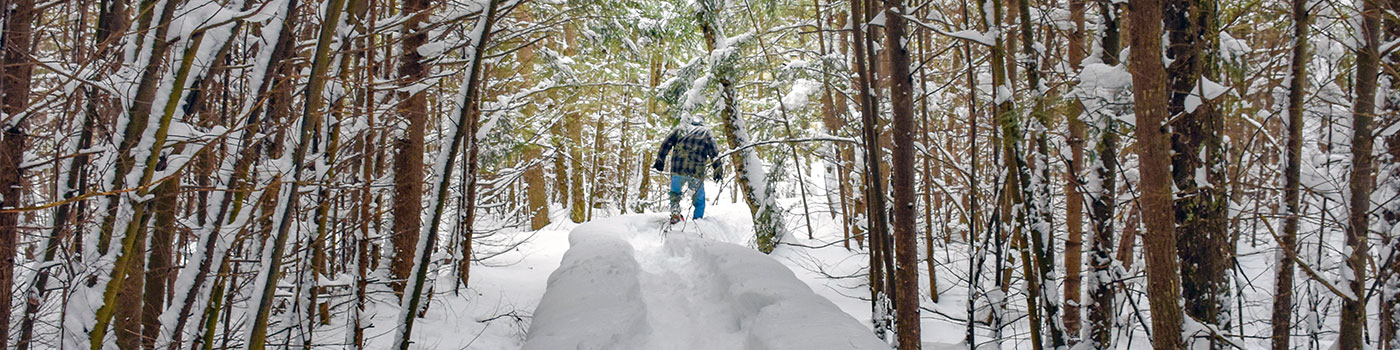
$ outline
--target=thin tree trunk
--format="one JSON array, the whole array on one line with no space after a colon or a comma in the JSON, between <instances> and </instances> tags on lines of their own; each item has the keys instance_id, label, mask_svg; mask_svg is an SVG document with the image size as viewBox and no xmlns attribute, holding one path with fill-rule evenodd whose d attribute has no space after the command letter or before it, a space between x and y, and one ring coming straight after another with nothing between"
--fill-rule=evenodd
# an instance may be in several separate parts
<instances>
[{"instance_id":1,"label":"thin tree trunk","mask_svg":"<svg viewBox=\"0 0 1400 350\"><path fill-rule=\"evenodd\" d=\"M322 135L317 138L326 144L321 151L322 163L327 169L316 169L320 174L320 188L317 195L318 201L314 214L315 232L306 235L305 247L307 251L302 260L310 265L302 275L297 287L298 293L296 303L306 302L301 306L305 309L304 319L296 321L300 324L303 346L308 349L313 347L315 320L316 315L320 314L322 324L330 324L329 305L319 301L320 295L325 289L318 286L322 280L329 280L326 246L330 235L330 218L336 216L332 211L331 207L337 200L331 189L335 185L334 180L337 173L336 161L340 146L340 121L345 120L343 110L344 96L336 96L331 109L332 117L329 125L318 127L318 131ZM341 57L338 76L343 79L347 77L343 73L349 69L344 65L349 61L349 57ZM320 114L325 113L317 110L309 112ZM353 3L359 0L347 0ZM341 45L349 46L348 42Z\"/></svg>"},{"instance_id":2,"label":"thin tree trunk","mask_svg":"<svg viewBox=\"0 0 1400 350\"><path fill-rule=\"evenodd\" d=\"M1063 294L1065 307L1063 319L1070 346L1077 345L1080 335L1081 302L1080 304L1083 243L1084 194L1082 190L1083 184L1080 178L1084 163L1085 124L1083 120L1083 105L1077 101L1070 101L1065 118L1068 125L1068 138L1066 142L1069 146L1071 155L1066 164L1066 183L1064 190L1066 201L1066 237L1064 267L1066 271ZM1082 64L1085 54L1084 42L1085 28L1085 0L1069 0L1070 19L1073 25L1068 37L1068 62L1071 70L1076 73L1082 70Z\"/></svg>"},{"instance_id":3,"label":"thin tree trunk","mask_svg":"<svg viewBox=\"0 0 1400 350\"><path fill-rule=\"evenodd\" d=\"M1041 82L1040 53L1040 44L1035 41L1029 0L1017 0L1022 45L1021 60L1025 66L1033 105L1030 111L1031 132L1036 149L1029 159L1019 151L1018 168L1025 172L1019 177L1024 194L1025 232L1032 234L1030 244L1035 254L1034 260L1024 263L1034 263L1038 267L1035 276L1039 291L1035 291L1044 310L1043 321L1047 329L1051 348L1062 349L1066 344L1060 310L1060 298L1055 296L1055 257L1053 221L1049 184L1050 178L1049 152L1047 131L1051 123L1045 104L1045 96L1050 93Z\"/></svg>"},{"instance_id":4,"label":"thin tree trunk","mask_svg":"<svg viewBox=\"0 0 1400 350\"><path fill-rule=\"evenodd\" d=\"M150 252L145 273L142 328L141 337L142 348L154 349L156 337L160 332L160 316L165 307L168 282L174 270L174 240L177 231L176 227L179 206L180 182L180 175L177 171L172 180L159 185L154 194L154 219L150 241Z\"/></svg>"},{"instance_id":5,"label":"thin tree trunk","mask_svg":"<svg viewBox=\"0 0 1400 350\"><path fill-rule=\"evenodd\" d=\"M1294 27L1293 32L1293 41L1288 98L1288 108L1287 155L1284 175L1285 179L1284 198L1286 210L1283 214L1284 223L1280 249L1290 252L1297 252L1297 238L1302 211L1300 200L1301 182L1300 178L1303 137L1303 98L1307 84L1308 42L1309 11L1305 0L1290 0ZM1281 253L1274 266L1277 266L1272 314L1271 319L1272 329L1271 338L1273 350L1290 350L1290 339L1292 328L1294 276L1294 261Z\"/></svg>"},{"instance_id":6,"label":"thin tree trunk","mask_svg":"<svg viewBox=\"0 0 1400 350\"><path fill-rule=\"evenodd\" d=\"M322 98L330 65L330 46L341 18L346 0L329 0L324 7L325 18L318 34L318 38L312 58L312 65L305 93L305 100L298 140L292 156L291 168L292 176L282 187L275 212L278 216L272 245L265 249L263 279L260 284L257 307L247 342L250 350L263 350L266 345L268 322L277 284L280 279L284 249L299 201L299 188L304 179L306 155L321 126L321 108L326 104Z\"/></svg>"},{"instance_id":7,"label":"thin tree trunk","mask_svg":"<svg viewBox=\"0 0 1400 350\"><path fill-rule=\"evenodd\" d=\"M1381 10L1378 0L1362 0L1361 26L1357 31L1360 46L1357 51L1355 97L1352 119L1352 164L1349 176L1349 212L1345 242L1351 252L1345 263L1345 271L1351 271L1350 277L1343 271L1341 287L1344 293L1339 318L1340 330L1337 348L1341 350L1361 349L1367 346L1363 336L1366 320L1365 282L1370 254L1368 242L1370 220L1371 194L1374 189L1373 178L1374 163L1373 149L1374 137L1372 121L1375 117L1375 99L1377 87L1381 44L1379 39Z\"/></svg>"},{"instance_id":8,"label":"thin tree trunk","mask_svg":"<svg viewBox=\"0 0 1400 350\"><path fill-rule=\"evenodd\" d=\"M433 210L425 219L427 232L425 236L417 242L412 281L406 290L402 302L393 348L401 350L409 350L412 331L423 301L422 296L441 220L449 194L454 162L468 137L472 137L471 144L477 143L475 116L480 114L480 101L482 81L482 65L497 10L497 0L489 0L479 18L470 40L473 51L467 58L469 65L467 76L461 87L462 91L457 97L460 103L451 116L456 124L447 135L449 143L442 151L434 165L434 196L428 206ZM475 156L468 155L469 171L475 170ZM473 192L467 194L469 202ZM468 209L469 220L473 213ZM472 174L466 174L471 182Z\"/></svg>"},{"instance_id":9,"label":"thin tree trunk","mask_svg":"<svg viewBox=\"0 0 1400 350\"><path fill-rule=\"evenodd\" d=\"M591 177L590 182L592 186L586 206L586 220L592 220L595 207L601 202L601 198L606 198L606 188L602 182L603 178L601 174L605 160L603 156L607 151L607 144L604 138L606 128L604 114L598 114L594 126L593 150L590 163L591 163L590 172Z\"/></svg>"},{"instance_id":10,"label":"thin tree trunk","mask_svg":"<svg viewBox=\"0 0 1400 350\"><path fill-rule=\"evenodd\" d=\"M934 206L934 172L933 168L934 156L930 154L924 157L922 178L924 183L922 187L924 206L924 226L925 258L928 274L931 302L939 303L939 292L934 255L934 240L933 236ZM928 99L932 96L928 93L927 80L927 66L932 58L928 54L930 44L928 31L924 30L917 33L920 51L919 55L920 59L919 72L920 90L922 94L919 98L921 108L922 124L920 129L923 147L931 147L932 143L929 136L932 132L930 121ZM943 236L946 242L948 236L946 219L943 225ZM925 9L926 16L930 9ZM942 194L936 198L943 199Z\"/></svg>"},{"instance_id":11,"label":"thin tree trunk","mask_svg":"<svg viewBox=\"0 0 1400 350\"><path fill-rule=\"evenodd\" d=\"M897 286L895 290L896 311L898 348L902 350L921 349L919 308L916 219L918 214L915 196L915 164L912 78L909 69L909 56L906 33L905 7L902 0L886 0L885 46L890 57L889 66L891 81L889 88L893 113L893 165L894 247L890 251L895 253L896 266L894 273Z\"/></svg>"},{"instance_id":12,"label":"thin tree trunk","mask_svg":"<svg viewBox=\"0 0 1400 350\"><path fill-rule=\"evenodd\" d=\"M736 73L732 71L714 72L720 85L721 101L722 108L720 114L730 148L737 150L732 154L731 161L736 172L737 191L741 192L752 213L758 249L765 253L770 253L777 245L785 231L781 210L774 197L774 187L769 184L769 179L755 149L751 147L742 147L752 142L749 130L738 109L738 98L734 78ZM718 17L724 6L707 0L697 4L700 8L696 13L708 51L713 52L719 48L719 42L724 36Z\"/></svg>"},{"instance_id":13,"label":"thin tree trunk","mask_svg":"<svg viewBox=\"0 0 1400 350\"><path fill-rule=\"evenodd\" d=\"M153 103L162 79L166 52L171 44L166 35L180 1L165 2L159 19L144 17L145 26L154 25L153 41L148 59L127 117L128 122L116 161L116 173L111 184L110 189L122 188L126 185L124 178L134 171L141 171L140 179L134 184L136 197L114 196L108 202L108 216L104 218L96 253L105 256L115 255L109 274L110 279L104 286L101 300L96 305L95 324L88 335L89 346L95 350L103 346L106 334L114 316L121 315L123 319L135 318L139 328L139 314L134 314L117 303L125 282L131 279L133 264L138 270L144 268L144 230L149 218L146 212L149 203L137 202L132 199L143 197L151 191L145 186L150 184L166 138L174 111L169 103L155 124L156 130L152 140L141 140L149 127ZM190 59L195 48L186 52L185 61L176 77L174 85L182 87L189 70ZM110 239L121 237L120 245L115 252L107 252ZM136 154L138 143L148 152L146 159L138 160ZM176 87L169 92L172 100L178 100L182 89ZM123 206L129 206L132 210L119 219L115 216ZM137 298L123 300L140 304L139 289ZM119 228L124 234L120 236L115 235ZM89 287L98 288L93 282ZM119 334L119 343L123 340ZM139 345L139 336L135 345ZM145 167L136 168L138 164Z\"/></svg>"},{"instance_id":14,"label":"thin tree trunk","mask_svg":"<svg viewBox=\"0 0 1400 350\"><path fill-rule=\"evenodd\" d=\"M1383 239L1390 252L1389 261L1380 261L1385 280L1381 282L1382 290L1380 315L1381 319L1380 346L1387 350L1400 349L1400 285L1400 249L1400 235L1392 234L1384 234ZM1379 125L1397 125L1400 121L1400 77L1400 50L1391 49L1389 54L1382 57L1380 72L1389 82L1389 86L1381 85L1378 95L1387 96L1381 106ZM1393 133L1384 138L1384 152L1380 161L1384 165L1379 169L1378 180L1387 178L1391 180L1377 183L1378 190L1383 188L1393 195L1400 194L1400 167L1395 164L1400 164L1400 133ZM1400 204L1393 200L1379 207L1382 231L1389 227L1388 232L1394 232L1396 226L1400 226ZM1400 39L1400 17L1393 15L1382 18L1381 42L1395 42ZM1393 13L1400 13L1400 1L1391 0L1385 5Z\"/></svg>"},{"instance_id":15,"label":"thin tree trunk","mask_svg":"<svg viewBox=\"0 0 1400 350\"><path fill-rule=\"evenodd\" d=\"M127 269L120 283L121 287L117 293L114 312L113 329L117 347L122 350L136 350L141 348L141 334L143 307L142 303L145 278L146 260L146 246L149 230L146 224L149 220L150 213L146 213L137 222L142 226L136 229L136 233L131 245L126 249L124 254L131 254Z\"/></svg>"},{"instance_id":16,"label":"thin tree trunk","mask_svg":"<svg viewBox=\"0 0 1400 350\"><path fill-rule=\"evenodd\" d=\"M21 322L20 336L16 344L16 349L27 350L32 346L34 325L40 315L42 304L49 290L48 281L51 275L52 267L38 270L34 283L28 287L26 300L25 313ZM58 206L54 215L52 229L45 242L42 262L46 264L55 260L63 244L63 239L77 231L70 224L73 220L74 204L66 203ZM62 196L65 201L73 199L81 191L87 187L86 167L89 161L89 155L80 154L68 163L68 169L64 172L66 180L63 186ZM73 152L91 147L93 132L96 128L97 112L97 104L94 100L98 95L90 88L86 93L88 105L83 117L83 124L79 139ZM82 213L82 206L78 205L77 212Z\"/></svg>"},{"instance_id":17,"label":"thin tree trunk","mask_svg":"<svg viewBox=\"0 0 1400 350\"><path fill-rule=\"evenodd\" d=\"M838 170L840 166L840 145L831 144L824 147L827 160L825 166L825 185L828 209L832 219L836 218L838 214L844 215L842 204L844 200L844 193L839 189L840 183ZM820 101L821 105L822 125L825 133L832 135L837 135L843 123L838 115L832 90L828 67L824 61L819 61L822 86ZM823 14L821 0L813 0L812 4L815 15L816 35L819 51L819 57L826 57L828 53L826 33L824 32L826 19ZM838 191L831 191L834 186Z\"/></svg>"},{"instance_id":18,"label":"thin tree trunk","mask_svg":"<svg viewBox=\"0 0 1400 350\"><path fill-rule=\"evenodd\" d=\"M1111 284L1117 271L1114 267L1114 224L1118 163L1118 131L1115 116L1100 114L1094 119L1095 137L1094 153L1097 159L1092 164L1092 183L1098 184L1097 188L1089 188L1091 219L1093 233L1089 255L1089 267L1091 272L1087 275L1088 293L1088 333L1085 339L1092 348L1111 348L1116 311L1115 290ZM1106 2L1098 2L1103 28L1100 38L1102 49L1101 61L1110 65L1118 65L1119 40L1118 25L1119 5ZM1136 227L1136 219L1131 219L1127 221L1130 227ZM1126 242L1133 240L1130 235L1122 238ZM1119 253L1132 253L1128 250Z\"/></svg>"},{"instance_id":19,"label":"thin tree trunk","mask_svg":"<svg viewBox=\"0 0 1400 350\"><path fill-rule=\"evenodd\" d=\"M18 116L28 108L31 79L34 65L31 61L32 35L33 22L37 16L34 0L15 0L4 2L4 33L0 37L0 65L3 69L0 73L0 106L0 141L0 208L18 208L23 191L21 165L24 161L28 133L26 117ZM19 239L19 212L0 212L0 349L8 348L9 341L14 279L14 269Z\"/></svg>"},{"instance_id":20,"label":"thin tree trunk","mask_svg":"<svg viewBox=\"0 0 1400 350\"><path fill-rule=\"evenodd\" d=\"M477 197L477 183L480 178L478 160L480 149L480 139L475 136L478 132L481 110L476 101L480 101L480 96L468 96L468 102L473 103L467 111L467 134L472 137L466 145L467 153L465 165L463 200L466 206L461 223L464 229L461 239L461 252L462 258L458 265L459 277L459 285L469 286L470 268L472 261L472 249L475 233L475 221L478 209L476 205ZM475 76L481 72L475 72L467 83L483 85L486 79ZM483 86L471 87L474 94L479 94L484 90ZM478 45L482 45L488 36L483 36ZM475 57L480 58L484 51L477 53ZM482 23L494 23L492 19ZM448 182L444 181L442 185L446 186Z\"/></svg>"},{"instance_id":21,"label":"thin tree trunk","mask_svg":"<svg viewBox=\"0 0 1400 350\"><path fill-rule=\"evenodd\" d=\"M967 126L969 170L967 176L966 200L969 208L966 222L968 229L966 240L970 247L977 247L972 243L979 241L978 232L980 204L979 204L977 170L979 163L978 154L980 150L977 143L978 109L976 70L972 53L972 44L964 41L962 47L962 57L967 67L965 74L966 79L968 119ZM981 293L979 286L982 276L982 265L985 255L985 250L981 250L982 257L969 260L969 294ZM965 344L976 344L977 318L967 317L964 339ZM973 27L966 0L959 2L963 27ZM969 315L975 315L977 298L969 297L965 311ZM986 21L982 21L982 26L976 27L986 32ZM979 10L985 1L978 0ZM976 252L980 248L971 248ZM981 240L986 243L991 240Z\"/></svg>"},{"instance_id":22,"label":"thin tree trunk","mask_svg":"<svg viewBox=\"0 0 1400 350\"><path fill-rule=\"evenodd\" d=\"M861 1L851 1L852 31L858 78L857 88L860 96L863 138L863 176L867 229L870 246L870 284L872 295L872 318L876 335L887 340L890 332L896 331L888 316L896 312L891 298L894 287L887 275L893 275L894 264L886 262L893 260L887 247L888 221L880 162L883 157L879 145L876 97L872 95L876 82L867 60L873 58L871 34L862 32L859 28L865 27L870 15L863 13L869 6Z\"/></svg>"},{"instance_id":23,"label":"thin tree trunk","mask_svg":"<svg viewBox=\"0 0 1400 350\"><path fill-rule=\"evenodd\" d=\"M371 240L379 234L377 215L372 212L376 204L375 189L371 186L377 175L377 163L373 158L380 151L374 141L376 120L372 105L375 95L370 89L364 89L358 99L357 103L366 120L367 130L361 142L364 148L361 160L360 178L362 182L359 195L359 214L362 225L354 237L356 259L355 271L354 299L349 324L351 328L348 337L351 349L360 350L365 348L365 313L368 303L369 272L371 268ZM362 51L359 58L365 62L366 67L360 71L358 79L361 84L367 84L375 78L373 49ZM367 5L349 8L356 22L365 23L367 18L370 22L365 31L373 30L374 13L369 11L369 1L357 1L356 4ZM368 37L360 41L359 47L368 48L372 42Z\"/></svg>"},{"instance_id":24,"label":"thin tree trunk","mask_svg":"<svg viewBox=\"0 0 1400 350\"><path fill-rule=\"evenodd\" d=\"M539 230L550 224L547 192L542 165L529 165L535 160L544 158L540 146L534 145L527 145L524 150L523 163L530 167L525 170L525 180L527 184L527 192L531 223L531 230Z\"/></svg>"}]
</instances>

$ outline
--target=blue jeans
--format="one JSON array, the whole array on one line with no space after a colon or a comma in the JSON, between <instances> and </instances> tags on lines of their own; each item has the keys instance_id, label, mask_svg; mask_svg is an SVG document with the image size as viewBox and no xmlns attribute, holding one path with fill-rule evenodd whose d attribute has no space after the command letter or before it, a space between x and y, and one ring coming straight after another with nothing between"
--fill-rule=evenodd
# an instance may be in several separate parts
<instances>
[{"instance_id":1,"label":"blue jeans","mask_svg":"<svg viewBox=\"0 0 1400 350\"><path fill-rule=\"evenodd\" d=\"M680 215L680 203L683 187L687 187L694 192L693 200L694 208L694 214L693 219L698 219L703 218L705 206L705 198L704 181L700 179L688 176L680 175L672 175L671 180L670 196L671 212L674 215Z\"/></svg>"}]
</instances>

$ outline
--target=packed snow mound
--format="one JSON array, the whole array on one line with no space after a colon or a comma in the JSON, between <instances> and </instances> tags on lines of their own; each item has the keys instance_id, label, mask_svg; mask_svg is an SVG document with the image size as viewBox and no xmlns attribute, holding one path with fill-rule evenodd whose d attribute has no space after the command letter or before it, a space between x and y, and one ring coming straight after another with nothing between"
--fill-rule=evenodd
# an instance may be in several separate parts
<instances>
[{"instance_id":1,"label":"packed snow mound","mask_svg":"<svg viewBox=\"0 0 1400 350\"><path fill-rule=\"evenodd\" d=\"M525 350L592 349L716 349L789 350L854 349L890 349L866 327L803 283L786 266L751 248L705 238L735 236L732 227L708 219L678 225L663 239L661 229L666 216L653 214L623 216L585 223L570 233L570 249L564 254L560 267L550 276L547 289L536 311L524 346Z\"/></svg>"}]
</instances>

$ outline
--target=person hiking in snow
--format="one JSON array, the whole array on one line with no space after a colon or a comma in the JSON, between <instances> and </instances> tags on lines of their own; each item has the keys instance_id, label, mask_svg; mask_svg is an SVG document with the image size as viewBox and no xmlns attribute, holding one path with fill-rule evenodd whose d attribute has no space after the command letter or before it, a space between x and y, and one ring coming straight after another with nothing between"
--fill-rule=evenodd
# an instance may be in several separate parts
<instances>
[{"instance_id":1,"label":"person hiking in snow","mask_svg":"<svg viewBox=\"0 0 1400 350\"><path fill-rule=\"evenodd\" d=\"M718 181L722 179L722 168L718 158L718 148L711 132L701 119L693 117L688 123L682 123L673 129L663 142L652 168L665 173L665 160L670 153L671 157L670 166L671 171L670 200L671 223L673 224L684 219L680 214L680 203L683 187L693 191L694 214L692 219L700 219L704 216L705 202L704 180L707 164L714 168L713 180Z\"/></svg>"}]
</instances>

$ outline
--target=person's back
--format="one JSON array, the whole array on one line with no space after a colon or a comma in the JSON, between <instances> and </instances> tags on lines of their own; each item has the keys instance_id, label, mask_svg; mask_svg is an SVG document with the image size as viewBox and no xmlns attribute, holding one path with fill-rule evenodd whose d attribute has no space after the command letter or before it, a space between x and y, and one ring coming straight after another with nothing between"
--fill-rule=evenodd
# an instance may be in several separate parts
<instances>
[{"instance_id":1,"label":"person's back","mask_svg":"<svg viewBox=\"0 0 1400 350\"><path fill-rule=\"evenodd\" d=\"M663 172L667 155L671 155L670 167L672 175L671 188L671 204L672 222L681 220L679 205L682 189L687 187L695 192L694 198L695 212L693 218L698 219L703 217L705 204L704 185L707 164L715 169L714 178L718 181L721 177L721 166L717 158L718 149L711 131L697 118L688 123L684 123L675 127L663 142L653 168Z\"/></svg>"}]
</instances>

